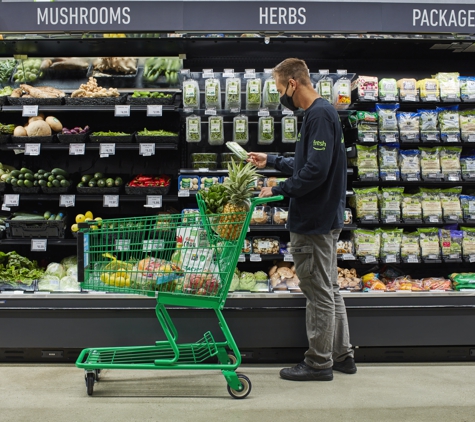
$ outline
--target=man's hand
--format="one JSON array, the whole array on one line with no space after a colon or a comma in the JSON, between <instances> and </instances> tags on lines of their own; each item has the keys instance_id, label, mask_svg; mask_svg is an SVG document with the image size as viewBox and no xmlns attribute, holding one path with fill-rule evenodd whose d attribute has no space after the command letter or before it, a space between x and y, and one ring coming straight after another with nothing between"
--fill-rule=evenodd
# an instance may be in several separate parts
<instances>
[{"instance_id":1,"label":"man's hand","mask_svg":"<svg viewBox=\"0 0 475 422\"><path fill-rule=\"evenodd\" d=\"M267 163L267 154L263 153L248 152L248 161L250 162L258 168L261 169L265 168Z\"/></svg>"},{"instance_id":2,"label":"man's hand","mask_svg":"<svg viewBox=\"0 0 475 422\"><path fill-rule=\"evenodd\" d=\"M264 198L273 196L272 187L263 187L260 192L259 196L260 198Z\"/></svg>"}]
</instances>

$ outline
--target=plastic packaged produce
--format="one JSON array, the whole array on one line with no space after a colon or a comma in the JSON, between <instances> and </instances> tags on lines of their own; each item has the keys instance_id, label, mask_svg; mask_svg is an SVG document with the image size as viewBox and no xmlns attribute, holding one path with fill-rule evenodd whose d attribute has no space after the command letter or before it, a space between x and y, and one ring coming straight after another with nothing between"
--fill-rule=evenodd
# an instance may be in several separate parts
<instances>
[{"instance_id":1,"label":"plastic packaged produce","mask_svg":"<svg viewBox=\"0 0 475 422\"><path fill-rule=\"evenodd\" d=\"M240 276L239 286L239 290L250 291L254 289L257 282L256 281L253 273L249 272L242 272Z\"/></svg>"},{"instance_id":2,"label":"plastic packaged produce","mask_svg":"<svg viewBox=\"0 0 475 422\"><path fill-rule=\"evenodd\" d=\"M282 143L296 143L298 135L297 122L297 117L293 116L286 116L281 119L282 133Z\"/></svg>"},{"instance_id":3,"label":"plastic packaged produce","mask_svg":"<svg viewBox=\"0 0 475 422\"><path fill-rule=\"evenodd\" d=\"M423 102L434 102L440 100L439 87L439 83L437 79L428 78L417 81L417 87L419 91L420 99Z\"/></svg>"},{"instance_id":4,"label":"plastic packaged produce","mask_svg":"<svg viewBox=\"0 0 475 422\"><path fill-rule=\"evenodd\" d=\"M462 209L460 201L460 196L462 191L462 187L454 187L456 188L442 189L440 192L440 197L443 214L444 221L449 222L455 221L453 222L461 221L463 217Z\"/></svg>"},{"instance_id":5,"label":"plastic packaged produce","mask_svg":"<svg viewBox=\"0 0 475 422\"><path fill-rule=\"evenodd\" d=\"M438 115L438 121L439 123L441 140L445 142L460 142L460 122L458 112L458 105L453 106L445 107L437 107Z\"/></svg>"},{"instance_id":6,"label":"plastic packaged produce","mask_svg":"<svg viewBox=\"0 0 475 422\"><path fill-rule=\"evenodd\" d=\"M400 262L401 254L400 248L401 250L402 237L403 229L394 229L380 229L381 237L380 257L384 263L396 263Z\"/></svg>"},{"instance_id":7,"label":"plastic packaged produce","mask_svg":"<svg viewBox=\"0 0 475 422\"><path fill-rule=\"evenodd\" d=\"M440 97L441 101L446 102L460 102L460 92L459 73L454 72L448 73L442 72L436 73L436 78L439 83L440 93Z\"/></svg>"},{"instance_id":8,"label":"plastic packaged produce","mask_svg":"<svg viewBox=\"0 0 475 422\"><path fill-rule=\"evenodd\" d=\"M465 260L471 262L475 262L475 228L471 227L461 227L463 235L462 244L462 253Z\"/></svg>"},{"instance_id":9,"label":"plastic packaged produce","mask_svg":"<svg viewBox=\"0 0 475 422\"><path fill-rule=\"evenodd\" d=\"M460 163L462 175L463 180L470 180L475 179L475 156L462 156L460 159Z\"/></svg>"},{"instance_id":10,"label":"plastic packaged produce","mask_svg":"<svg viewBox=\"0 0 475 422\"><path fill-rule=\"evenodd\" d=\"M457 181L461 180L461 168L460 161L462 150L462 148L458 147L440 147L439 152L440 161L441 169L443 175L446 180L451 181Z\"/></svg>"},{"instance_id":11,"label":"plastic packaged produce","mask_svg":"<svg viewBox=\"0 0 475 422\"><path fill-rule=\"evenodd\" d=\"M201 140L201 120L199 116L193 115L191 115L186 118L186 141L191 143L196 142L200 142Z\"/></svg>"},{"instance_id":12,"label":"plastic packaged produce","mask_svg":"<svg viewBox=\"0 0 475 422\"><path fill-rule=\"evenodd\" d=\"M373 142L377 141L378 135L378 114L375 112L361 111L356 112L357 123L358 135L358 140L365 142Z\"/></svg>"},{"instance_id":13,"label":"plastic packaged produce","mask_svg":"<svg viewBox=\"0 0 475 422\"><path fill-rule=\"evenodd\" d=\"M336 251L338 255L346 254L350 254L353 255L354 253L354 249L353 242L350 240L339 240L337 243L336 248L337 246L337 251Z\"/></svg>"},{"instance_id":14,"label":"plastic packaged produce","mask_svg":"<svg viewBox=\"0 0 475 422\"><path fill-rule=\"evenodd\" d=\"M422 215L421 196L418 194L403 194L402 203L401 202L402 219L406 222L422 222Z\"/></svg>"},{"instance_id":15,"label":"plastic packaged produce","mask_svg":"<svg viewBox=\"0 0 475 422\"><path fill-rule=\"evenodd\" d=\"M475 196L466 195L462 195L461 194L460 199L463 215L464 220L468 221L469 220L475 220Z\"/></svg>"},{"instance_id":16,"label":"plastic packaged produce","mask_svg":"<svg viewBox=\"0 0 475 422\"><path fill-rule=\"evenodd\" d=\"M401 203L404 191L404 188L400 187L393 188L382 188L380 198L380 206L381 218L384 222L388 223L393 222L399 222L401 219Z\"/></svg>"},{"instance_id":17,"label":"plastic packaged produce","mask_svg":"<svg viewBox=\"0 0 475 422\"><path fill-rule=\"evenodd\" d=\"M218 177L201 177L200 184L200 189L203 190L207 190L212 186L216 184L219 184L220 182Z\"/></svg>"},{"instance_id":18,"label":"plastic packaged produce","mask_svg":"<svg viewBox=\"0 0 475 422\"><path fill-rule=\"evenodd\" d=\"M439 235L441 250L442 258L446 261L461 261L462 257L462 250L463 232L459 230L453 230L439 229Z\"/></svg>"},{"instance_id":19,"label":"plastic packaged produce","mask_svg":"<svg viewBox=\"0 0 475 422\"><path fill-rule=\"evenodd\" d=\"M399 104L376 104L376 110L378 114L379 119L378 123L379 129L379 138L381 142L386 143L396 142L399 138L397 118L397 111L399 108Z\"/></svg>"},{"instance_id":20,"label":"plastic packaged produce","mask_svg":"<svg viewBox=\"0 0 475 422\"><path fill-rule=\"evenodd\" d=\"M423 142L432 141L440 141L440 133L438 125L438 112L435 110L418 110L420 118L420 137Z\"/></svg>"},{"instance_id":21,"label":"plastic packaged produce","mask_svg":"<svg viewBox=\"0 0 475 422\"><path fill-rule=\"evenodd\" d=\"M358 258L362 259L367 263L376 261L380 256L380 243L381 239L379 231L366 230L358 229L353 232L353 242L355 249L355 253Z\"/></svg>"},{"instance_id":22,"label":"plastic packaged produce","mask_svg":"<svg viewBox=\"0 0 475 422\"><path fill-rule=\"evenodd\" d=\"M278 108L280 104L280 96L277 90L275 79L271 77L266 80L264 84L263 99L263 106L269 109L274 110Z\"/></svg>"},{"instance_id":23,"label":"plastic packaged produce","mask_svg":"<svg viewBox=\"0 0 475 422\"><path fill-rule=\"evenodd\" d=\"M182 212L182 223L186 225L200 225L201 221L199 209L183 209Z\"/></svg>"},{"instance_id":24,"label":"plastic packaged produce","mask_svg":"<svg viewBox=\"0 0 475 422\"><path fill-rule=\"evenodd\" d=\"M403 233L401 240L401 258L403 262L416 263L421 262L421 252L419 240L419 232L411 232L409 233Z\"/></svg>"},{"instance_id":25,"label":"plastic packaged produce","mask_svg":"<svg viewBox=\"0 0 475 422\"><path fill-rule=\"evenodd\" d=\"M379 81L379 97L380 101L398 101L399 97L398 96L398 88L396 79L390 78L384 78Z\"/></svg>"},{"instance_id":26,"label":"plastic packaged produce","mask_svg":"<svg viewBox=\"0 0 475 422\"><path fill-rule=\"evenodd\" d=\"M261 79L258 78L254 79L248 79L246 89L246 108L249 110L258 110L261 106Z\"/></svg>"},{"instance_id":27,"label":"plastic packaged produce","mask_svg":"<svg viewBox=\"0 0 475 422\"><path fill-rule=\"evenodd\" d=\"M386 285L378 278L379 274L375 273L367 273L369 274L365 274L362 278L362 282L364 286L366 289L377 290L382 290L382 291L386 290Z\"/></svg>"},{"instance_id":28,"label":"plastic packaged produce","mask_svg":"<svg viewBox=\"0 0 475 422\"><path fill-rule=\"evenodd\" d=\"M416 79L412 78L403 78L397 81L397 85L399 89L399 97L401 101L412 102L419 101L419 96L417 87L417 83Z\"/></svg>"},{"instance_id":29,"label":"plastic packaged produce","mask_svg":"<svg viewBox=\"0 0 475 422\"><path fill-rule=\"evenodd\" d=\"M437 223L442 221L442 216L443 216L441 203L440 196L440 191L437 189L432 189L420 188L421 193L421 197L422 215L425 222Z\"/></svg>"},{"instance_id":30,"label":"plastic packaged produce","mask_svg":"<svg viewBox=\"0 0 475 422\"><path fill-rule=\"evenodd\" d=\"M379 166L379 175L382 180L400 180L399 161L399 149L397 144L388 144L379 146L378 152Z\"/></svg>"},{"instance_id":31,"label":"plastic packaged produce","mask_svg":"<svg viewBox=\"0 0 475 422\"><path fill-rule=\"evenodd\" d=\"M200 95L199 86L197 81L192 79L187 80L183 81L183 103L185 108L191 108L196 109L200 108Z\"/></svg>"},{"instance_id":32,"label":"plastic packaged produce","mask_svg":"<svg viewBox=\"0 0 475 422\"><path fill-rule=\"evenodd\" d=\"M356 219L363 221L379 220L378 195L378 187L371 187L369 188L354 188L355 195L352 197L350 199L352 205L356 211Z\"/></svg>"},{"instance_id":33,"label":"plastic packaged produce","mask_svg":"<svg viewBox=\"0 0 475 422\"><path fill-rule=\"evenodd\" d=\"M270 177L266 179L266 185L267 187L271 187L278 186L281 182L285 182L287 179L288 178L284 178Z\"/></svg>"},{"instance_id":34,"label":"plastic packaged produce","mask_svg":"<svg viewBox=\"0 0 475 422\"><path fill-rule=\"evenodd\" d=\"M216 162L217 160L217 154L215 153L193 153L192 155L191 153L192 161L195 162L206 162L204 161L212 162Z\"/></svg>"},{"instance_id":35,"label":"plastic packaged produce","mask_svg":"<svg viewBox=\"0 0 475 422\"><path fill-rule=\"evenodd\" d=\"M210 78L205 80L205 108L212 108L221 109L221 90L220 79Z\"/></svg>"},{"instance_id":36,"label":"plastic packaged produce","mask_svg":"<svg viewBox=\"0 0 475 422\"><path fill-rule=\"evenodd\" d=\"M353 217L352 212L350 208L345 208L344 213L344 223L345 225L352 224L353 222Z\"/></svg>"},{"instance_id":37,"label":"plastic packaged produce","mask_svg":"<svg viewBox=\"0 0 475 422\"><path fill-rule=\"evenodd\" d=\"M333 98L334 104L337 109L346 109L351 103L351 81L346 77L342 77L336 81L333 87Z\"/></svg>"},{"instance_id":38,"label":"plastic packaged produce","mask_svg":"<svg viewBox=\"0 0 475 422\"><path fill-rule=\"evenodd\" d=\"M239 115L234 117L233 122L233 141L240 145L244 145L248 143L249 139L249 130L248 117L243 115Z\"/></svg>"},{"instance_id":39,"label":"plastic packaged produce","mask_svg":"<svg viewBox=\"0 0 475 422\"><path fill-rule=\"evenodd\" d=\"M266 117L259 117L258 142L259 145L271 145L274 141L274 119L271 115Z\"/></svg>"},{"instance_id":40,"label":"plastic packaged produce","mask_svg":"<svg viewBox=\"0 0 475 422\"><path fill-rule=\"evenodd\" d=\"M373 180L378 180L378 145L370 146L356 145L357 155L356 160L356 164L358 168L358 176L360 179Z\"/></svg>"},{"instance_id":41,"label":"plastic packaged produce","mask_svg":"<svg viewBox=\"0 0 475 422\"><path fill-rule=\"evenodd\" d=\"M181 190L185 190L196 191L200 189L200 177L196 176L179 176L178 181L178 189Z\"/></svg>"},{"instance_id":42,"label":"plastic packaged produce","mask_svg":"<svg viewBox=\"0 0 475 422\"><path fill-rule=\"evenodd\" d=\"M279 254L280 248L280 241L278 237L254 237L252 240L252 249L253 253L258 254Z\"/></svg>"},{"instance_id":43,"label":"plastic packaged produce","mask_svg":"<svg viewBox=\"0 0 475 422\"><path fill-rule=\"evenodd\" d=\"M226 81L225 105L225 109L241 109L241 82L240 78L227 78Z\"/></svg>"},{"instance_id":44,"label":"plastic packaged produce","mask_svg":"<svg viewBox=\"0 0 475 422\"><path fill-rule=\"evenodd\" d=\"M415 149L416 150L399 150L399 163L401 178L408 181L417 181L421 180L420 173L420 151Z\"/></svg>"},{"instance_id":45,"label":"plastic packaged produce","mask_svg":"<svg viewBox=\"0 0 475 422\"><path fill-rule=\"evenodd\" d=\"M344 269L338 267L338 275L337 282L341 290L357 291L361 291L363 287L361 280L357 275L356 269L352 268L353 269Z\"/></svg>"},{"instance_id":46,"label":"plastic packaged produce","mask_svg":"<svg viewBox=\"0 0 475 422\"><path fill-rule=\"evenodd\" d=\"M271 221L271 208L267 206L257 206L254 210L254 211L251 218L250 224L252 225L256 225L269 224Z\"/></svg>"},{"instance_id":47,"label":"plastic packaged produce","mask_svg":"<svg viewBox=\"0 0 475 422\"><path fill-rule=\"evenodd\" d=\"M273 224L282 225L283 225L287 224L288 216L288 208L282 208L274 207L272 210L272 220Z\"/></svg>"},{"instance_id":48,"label":"plastic packaged produce","mask_svg":"<svg viewBox=\"0 0 475 422\"><path fill-rule=\"evenodd\" d=\"M333 103L333 81L330 77L326 76L323 76L316 84L316 90L319 95L331 103Z\"/></svg>"},{"instance_id":49,"label":"plastic packaged produce","mask_svg":"<svg viewBox=\"0 0 475 422\"><path fill-rule=\"evenodd\" d=\"M443 177L441 172L440 163L439 149L437 147L431 148L424 148L422 147L418 149L421 151L421 172L423 180L429 180L440 179Z\"/></svg>"},{"instance_id":50,"label":"plastic packaged produce","mask_svg":"<svg viewBox=\"0 0 475 422\"><path fill-rule=\"evenodd\" d=\"M224 145L224 131L223 116L209 116L208 121L208 143L213 146L220 145Z\"/></svg>"},{"instance_id":51,"label":"plastic packaged produce","mask_svg":"<svg viewBox=\"0 0 475 422\"><path fill-rule=\"evenodd\" d=\"M378 78L373 76L359 76L357 81L358 91L358 99L361 101L376 101L378 98Z\"/></svg>"},{"instance_id":52,"label":"plastic packaged produce","mask_svg":"<svg viewBox=\"0 0 475 422\"><path fill-rule=\"evenodd\" d=\"M397 112L397 118L400 135L400 140L403 142L419 142L419 137L420 117L419 113L403 112Z\"/></svg>"},{"instance_id":53,"label":"plastic packaged produce","mask_svg":"<svg viewBox=\"0 0 475 422\"><path fill-rule=\"evenodd\" d=\"M475 273L454 273L450 275L450 279L451 279L453 283L454 289L458 291L463 290L473 290L475 287Z\"/></svg>"},{"instance_id":54,"label":"plastic packaged produce","mask_svg":"<svg viewBox=\"0 0 475 422\"><path fill-rule=\"evenodd\" d=\"M464 77L460 76L459 79L461 96L461 100L464 101L473 101L475 98L475 77Z\"/></svg>"},{"instance_id":55,"label":"plastic packaged produce","mask_svg":"<svg viewBox=\"0 0 475 422\"><path fill-rule=\"evenodd\" d=\"M461 131L461 137L462 141L469 142L475 142L475 110L467 110L459 112L460 129Z\"/></svg>"},{"instance_id":56,"label":"plastic packaged produce","mask_svg":"<svg viewBox=\"0 0 475 422\"><path fill-rule=\"evenodd\" d=\"M437 228L432 228L417 228L420 237L421 255L423 261L433 262L436 261L440 261L441 257L439 236Z\"/></svg>"}]
</instances>

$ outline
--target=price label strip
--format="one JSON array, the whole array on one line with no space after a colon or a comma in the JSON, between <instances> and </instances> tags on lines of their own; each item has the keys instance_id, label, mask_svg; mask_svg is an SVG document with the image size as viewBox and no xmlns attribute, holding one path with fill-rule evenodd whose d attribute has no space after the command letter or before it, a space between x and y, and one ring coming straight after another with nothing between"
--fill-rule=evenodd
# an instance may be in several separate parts
<instances>
[{"instance_id":1,"label":"price label strip","mask_svg":"<svg viewBox=\"0 0 475 422\"><path fill-rule=\"evenodd\" d=\"M112 143L112 144L101 143L100 145L99 152L101 158L106 158L110 156L111 155L115 155L115 144Z\"/></svg>"},{"instance_id":2,"label":"price label strip","mask_svg":"<svg viewBox=\"0 0 475 422\"><path fill-rule=\"evenodd\" d=\"M146 203L145 207L152 208L161 208L163 203L161 195L147 195L146 198Z\"/></svg>"},{"instance_id":3,"label":"price label strip","mask_svg":"<svg viewBox=\"0 0 475 422\"><path fill-rule=\"evenodd\" d=\"M253 262L261 262L262 260L262 258L260 254L250 254L250 261Z\"/></svg>"},{"instance_id":4,"label":"price label strip","mask_svg":"<svg viewBox=\"0 0 475 422\"><path fill-rule=\"evenodd\" d=\"M188 190L179 190L178 195L178 197L190 197L190 191Z\"/></svg>"},{"instance_id":5,"label":"price label strip","mask_svg":"<svg viewBox=\"0 0 475 422\"><path fill-rule=\"evenodd\" d=\"M31 239L31 251L42 252L46 252L47 248L47 239Z\"/></svg>"},{"instance_id":6,"label":"price label strip","mask_svg":"<svg viewBox=\"0 0 475 422\"><path fill-rule=\"evenodd\" d=\"M163 114L163 106L161 105L147 105L147 117L161 117Z\"/></svg>"},{"instance_id":7,"label":"price label strip","mask_svg":"<svg viewBox=\"0 0 475 422\"><path fill-rule=\"evenodd\" d=\"M245 262L246 260L245 254L240 254L239 259L238 257L238 262Z\"/></svg>"},{"instance_id":8,"label":"price label strip","mask_svg":"<svg viewBox=\"0 0 475 422\"><path fill-rule=\"evenodd\" d=\"M119 207L119 195L103 195L103 207L107 207L112 208Z\"/></svg>"},{"instance_id":9,"label":"price label strip","mask_svg":"<svg viewBox=\"0 0 475 422\"><path fill-rule=\"evenodd\" d=\"M38 116L38 105L28 105L30 106L25 105L24 107L23 105L22 116L25 117L34 117Z\"/></svg>"},{"instance_id":10,"label":"price label strip","mask_svg":"<svg viewBox=\"0 0 475 422\"><path fill-rule=\"evenodd\" d=\"M85 144L83 143L71 143L69 146L69 155L85 155Z\"/></svg>"},{"instance_id":11,"label":"price label strip","mask_svg":"<svg viewBox=\"0 0 475 422\"><path fill-rule=\"evenodd\" d=\"M5 194L4 197L3 205L7 206L8 207L15 207L19 206L19 199L20 195L18 194Z\"/></svg>"},{"instance_id":12,"label":"price label strip","mask_svg":"<svg viewBox=\"0 0 475 422\"><path fill-rule=\"evenodd\" d=\"M29 144L25 144L25 155L34 156L39 156L41 151L41 144L37 143L35 144L31 144L27 143Z\"/></svg>"},{"instance_id":13,"label":"price label strip","mask_svg":"<svg viewBox=\"0 0 475 422\"><path fill-rule=\"evenodd\" d=\"M146 156L150 156L155 155L155 144L153 143L140 143L139 146L139 155Z\"/></svg>"},{"instance_id":14,"label":"price label strip","mask_svg":"<svg viewBox=\"0 0 475 422\"><path fill-rule=\"evenodd\" d=\"M294 262L293 257L293 255L288 253L284 255L284 262Z\"/></svg>"},{"instance_id":15,"label":"price label strip","mask_svg":"<svg viewBox=\"0 0 475 422\"><path fill-rule=\"evenodd\" d=\"M117 117L130 117L130 105L116 105L115 108L114 116Z\"/></svg>"},{"instance_id":16,"label":"price label strip","mask_svg":"<svg viewBox=\"0 0 475 422\"><path fill-rule=\"evenodd\" d=\"M60 207L74 207L75 205L75 195L60 195L59 204Z\"/></svg>"}]
</instances>

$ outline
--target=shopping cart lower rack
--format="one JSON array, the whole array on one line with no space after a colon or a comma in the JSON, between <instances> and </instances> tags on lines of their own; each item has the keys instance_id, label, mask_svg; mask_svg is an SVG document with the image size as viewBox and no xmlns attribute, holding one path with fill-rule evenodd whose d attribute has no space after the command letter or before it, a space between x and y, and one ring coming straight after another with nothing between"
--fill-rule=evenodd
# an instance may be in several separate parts
<instances>
[{"instance_id":1,"label":"shopping cart lower rack","mask_svg":"<svg viewBox=\"0 0 475 422\"><path fill-rule=\"evenodd\" d=\"M229 394L235 398L244 398L251 392L251 381L244 375L235 372L241 363L241 355L223 316L222 311L255 206L268 202L282 200L281 196L251 199L248 212L243 213L207 215L205 203L198 193L197 198L200 214L200 219L187 219L179 215L160 214L153 216L92 221L85 224L78 233L78 273L83 289L119 293L141 294L157 298L156 315L167 339L150 346L89 348L82 351L75 365L85 370L85 378L88 395L92 395L95 382L99 381L100 373L102 369L152 369L221 370L226 380ZM165 305L214 309L225 341L216 342L211 332L207 332L195 343L178 344L178 334Z\"/></svg>"}]
</instances>

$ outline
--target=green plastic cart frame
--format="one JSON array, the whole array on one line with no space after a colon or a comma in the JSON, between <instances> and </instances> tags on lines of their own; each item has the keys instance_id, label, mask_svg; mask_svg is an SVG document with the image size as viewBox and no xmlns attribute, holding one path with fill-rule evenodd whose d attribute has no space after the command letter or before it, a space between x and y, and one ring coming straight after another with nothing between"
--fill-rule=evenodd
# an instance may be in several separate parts
<instances>
[{"instance_id":1,"label":"green plastic cart frame","mask_svg":"<svg viewBox=\"0 0 475 422\"><path fill-rule=\"evenodd\" d=\"M192 217L180 214L160 214L152 216L90 221L83 225L78 233L78 278L84 290L138 294L157 297L156 315L167 339L148 346L88 348L81 351L75 365L85 370L87 395L92 395L95 382L99 381L101 369L148 369L221 370L226 380L229 394L236 399L246 398L251 390L251 382L247 376L235 372L241 363L241 354L221 312L223 308L254 210L257 205L274 201L281 201L284 197L252 198L248 212L229 214L206 214L206 206L201 196L196 194L200 215ZM215 311L224 340L217 342L209 330L195 343L179 344L177 331L166 308L166 305L210 309Z\"/></svg>"}]
</instances>

